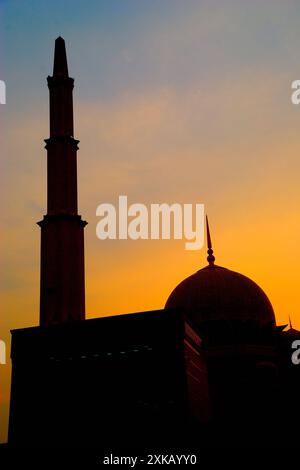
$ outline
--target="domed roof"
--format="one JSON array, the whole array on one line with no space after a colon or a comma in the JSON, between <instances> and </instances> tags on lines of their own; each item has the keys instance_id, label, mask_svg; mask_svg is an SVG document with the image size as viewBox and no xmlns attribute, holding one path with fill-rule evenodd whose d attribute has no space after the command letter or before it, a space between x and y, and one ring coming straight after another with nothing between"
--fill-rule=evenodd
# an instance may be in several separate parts
<instances>
[{"instance_id":1,"label":"domed roof","mask_svg":"<svg viewBox=\"0 0 300 470\"><path fill-rule=\"evenodd\" d=\"M262 289L254 282L246 276L214 264L215 258L213 254L209 229L208 221L206 218L207 230L208 256L207 258L209 265L190 276L184 280L173 290L166 303L165 308L173 308L180 309L194 324L199 326L211 321L232 322L250 322L262 326L269 324L276 324L274 312L271 304L268 298Z\"/></svg>"},{"instance_id":2,"label":"domed roof","mask_svg":"<svg viewBox=\"0 0 300 470\"><path fill-rule=\"evenodd\" d=\"M247 277L243 275L220 266L213 265L209 265L190 276L181 282L172 292L167 301L165 308L179 308L196 324L216 320L223 320L228 321L232 320L249 321L254 321L262 326L271 323L275 323L275 318L272 306L267 296L257 284Z\"/></svg>"}]
</instances>

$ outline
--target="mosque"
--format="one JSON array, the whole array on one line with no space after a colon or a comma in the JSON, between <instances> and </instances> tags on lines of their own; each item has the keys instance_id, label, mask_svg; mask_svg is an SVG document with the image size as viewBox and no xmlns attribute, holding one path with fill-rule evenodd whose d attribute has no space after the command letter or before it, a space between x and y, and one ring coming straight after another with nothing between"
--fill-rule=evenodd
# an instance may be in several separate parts
<instances>
[{"instance_id":1,"label":"mosque","mask_svg":"<svg viewBox=\"0 0 300 470\"><path fill-rule=\"evenodd\" d=\"M12 376L9 433L9 447L81 448L106 446L148 449L150 445L167 447L176 444L182 448L295 447L299 439L297 435L300 416L300 367L291 362L292 342L300 337L300 332L287 325L277 325L272 305L263 290L248 277L216 264L207 220L208 264L181 282L168 297L165 309L85 320L84 239L85 222L78 213L77 194L77 151L79 141L74 138L72 93L74 81L69 75L64 41L60 36L55 43L53 76L47 78L50 95L50 137L46 140L47 160L47 213L38 224L41 230L40 326L12 331Z\"/></svg>"}]
</instances>

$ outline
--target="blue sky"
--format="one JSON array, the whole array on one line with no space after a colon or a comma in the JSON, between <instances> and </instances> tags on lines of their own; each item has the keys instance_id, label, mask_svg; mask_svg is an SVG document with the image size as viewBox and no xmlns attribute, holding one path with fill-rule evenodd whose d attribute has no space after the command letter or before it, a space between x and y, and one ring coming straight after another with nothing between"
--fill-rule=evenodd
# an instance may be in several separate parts
<instances>
[{"instance_id":1,"label":"blue sky","mask_svg":"<svg viewBox=\"0 0 300 470\"><path fill-rule=\"evenodd\" d=\"M107 98L130 89L143 89L158 86L186 87L192 81L219 83L223 80L229 80L243 68L259 67L277 70L279 66L297 66L296 44L300 5L295 1L285 2L286 7L279 1L221 1L167 0L163 2L158 0L94 1L50 1L40 0L24 2L14 0L2 2L5 10L5 61L11 106L34 104L41 98L44 76L49 73L53 42L58 35L62 35L70 46L68 54L72 73L83 86L77 89L78 97L93 100L99 96Z\"/></svg>"}]
</instances>

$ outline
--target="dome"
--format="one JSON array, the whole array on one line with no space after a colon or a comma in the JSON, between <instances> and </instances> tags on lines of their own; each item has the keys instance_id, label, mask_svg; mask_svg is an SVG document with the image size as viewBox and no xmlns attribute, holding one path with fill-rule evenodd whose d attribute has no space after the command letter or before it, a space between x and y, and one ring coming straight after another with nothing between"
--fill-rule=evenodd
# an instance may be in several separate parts
<instances>
[{"instance_id":1,"label":"dome","mask_svg":"<svg viewBox=\"0 0 300 470\"><path fill-rule=\"evenodd\" d=\"M219 330L223 330L225 324L252 324L261 327L268 325L276 324L273 308L268 298L262 289L254 282L249 278L241 274L220 266L215 265L215 259L213 252L207 215L206 220L208 255L207 260L209 264L184 280L173 290L166 303L165 308L173 308L180 309L187 318L190 319L195 326L202 327L213 322L219 322L215 325Z\"/></svg>"},{"instance_id":2,"label":"dome","mask_svg":"<svg viewBox=\"0 0 300 470\"><path fill-rule=\"evenodd\" d=\"M165 308L176 308L182 310L186 316L190 319L197 325L213 321L239 321L244 322L249 321L257 323L261 326L266 325L271 323L275 324L275 318L272 306L267 296L257 284L247 277L243 275L220 266L214 265L212 260L210 265L198 271L181 282L172 292L167 301Z\"/></svg>"}]
</instances>

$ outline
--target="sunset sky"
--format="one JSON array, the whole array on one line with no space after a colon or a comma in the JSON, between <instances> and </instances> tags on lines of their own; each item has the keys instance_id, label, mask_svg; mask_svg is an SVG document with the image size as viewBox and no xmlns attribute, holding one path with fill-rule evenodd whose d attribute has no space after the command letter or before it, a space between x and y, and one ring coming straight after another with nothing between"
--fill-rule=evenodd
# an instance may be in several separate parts
<instances>
[{"instance_id":1,"label":"sunset sky","mask_svg":"<svg viewBox=\"0 0 300 470\"><path fill-rule=\"evenodd\" d=\"M39 316L39 255L40 229L36 224L46 211L46 155L43 139L48 137L48 93L46 77L52 74L54 39L61 34L66 40L70 76L75 77L75 137L80 140L78 156L79 204L81 214L89 223L85 231L86 271L86 309L88 318L161 308L172 290L180 281L206 264L206 250L185 251L183 241L100 241L96 236L96 207L103 202L117 204L118 195L126 194L130 203L204 203L209 217L217 264L245 274L259 284L269 297L276 313L277 324L287 324L289 314L295 328L300 329L299 265L300 213L300 107L291 103L291 82L300 78L300 4L298 0L215 1L211 0L117 0L113 1L53 0L0 0L0 79L7 83L7 105L0 105L1 135L1 306L0 339L5 340L9 349L10 329L37 325ZM6 440L9 394L10 364L0 367L0 442Z\"/></svg>"}]
</instances>

